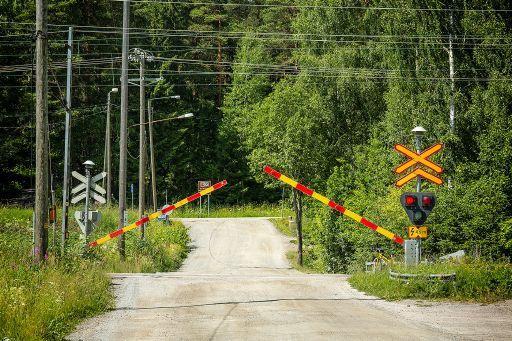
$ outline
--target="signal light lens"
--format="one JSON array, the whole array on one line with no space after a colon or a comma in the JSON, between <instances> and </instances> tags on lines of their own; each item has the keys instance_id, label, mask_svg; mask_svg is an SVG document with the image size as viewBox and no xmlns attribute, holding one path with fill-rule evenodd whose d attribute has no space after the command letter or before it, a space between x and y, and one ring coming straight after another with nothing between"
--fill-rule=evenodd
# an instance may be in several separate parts
<instances>
[{"instance_id":1,"label":"signal light lens","mask_svg":"<svg viewBox=\"0 0 512 341\"><path fill-rule=\"evenodd\" d=\"M417 200L415 196L413 196L407 195L409 196L405 196L405 203L407 206L411 206L415 204L416 204L416 200Z\"/></svg>"},{"instance_id":2,"label":"signal light lens","mask_svg":"<svg viewBox=\"0 0 512 341\"><path fill-rule=\"evenodd\" d=\"M423 219L424 218L423 213L424 212L419 211L415 211L413 215L413 217L414 223L415 223L419 224Z\"/></svg>"},{"instance_id":3,"label":"signal light lens","mask_svg":"<svg viewBox=\"0 0 512 341\"><path fill-rule=\"evenodd\" d=\"M423 206L431 206L433 202L433 198L430 196L423 196L422 198L422 202Z\"/></svg>"}]
</instances>

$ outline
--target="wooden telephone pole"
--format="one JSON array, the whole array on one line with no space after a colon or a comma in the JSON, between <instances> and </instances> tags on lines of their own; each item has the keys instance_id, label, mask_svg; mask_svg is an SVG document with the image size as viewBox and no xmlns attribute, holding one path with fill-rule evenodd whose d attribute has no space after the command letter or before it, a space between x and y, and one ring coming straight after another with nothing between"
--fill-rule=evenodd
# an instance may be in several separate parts
<instances>
[{"instance_id":1,"label":"wooden telephone pole","mask_svg":"<svg viewBox=\"0 0 512 341\"><path fill-rule=\"evenodd\" d=\"M37 0L36 3L36 154L35 195L34 222L34 256L36 262L44 261L47 250L48 242L48 136L47 132L48 126L48 54L47 27L47 0Z\"/></svg>"},{"instance_id":2,"label":"wooden telephone pole","mask_svg":"<svg viewBox=\"0 0 512 341\"><path fill-rule=\"evenodd\" d=\"M119 228L123 228L125 223L126 197L127 173L127 126L128 104L128 74L129 34L130 12L130 1L123 1L123 29L122 52L121 94L120 132L120 150L119 173L119 219L118 224ZM123 234L118 239L118 248L121 259L125 259L125 239Z\"/></svg>"}]
</instances>

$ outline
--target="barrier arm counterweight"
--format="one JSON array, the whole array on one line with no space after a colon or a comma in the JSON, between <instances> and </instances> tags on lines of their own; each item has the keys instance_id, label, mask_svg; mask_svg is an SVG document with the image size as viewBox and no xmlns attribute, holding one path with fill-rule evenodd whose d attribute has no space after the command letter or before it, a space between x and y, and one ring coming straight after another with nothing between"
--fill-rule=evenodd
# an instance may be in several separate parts
<instances>
[{"instance_id":1,"label":"barrier arm counterweight","mask_svg":"<svg viewBox=\"0 0 512 341\"><path fill-rule=\"evenodd\" d=\"M214 185L183 199L174 204L163 209L153 213L148 216L144 217L133 223L122 228L112 232L99 239L88 244L90 248L102 244L127 232L131 230L135 229L148 222L158 218L161 215L169 213L174 210L184 205L197 199L214 191L223 187L227 184L227 180L225 180Z\"/></svg>"},{"instance_id":2,"label":"barrier arm counterweight","mask_svg":"<svg viewBox=\"0 0 512 341\"><path fill-rule=\"evenodd\" d=\"M285 183L307 195L316 199L324 204L357 222L395 242L401 245L405 244L403 238L386 229L383 228L355 213L338 204L324 196L284 175L268 166L264 166L264 171L268 174L276 179Z\"/></svg>"}]
</instances>

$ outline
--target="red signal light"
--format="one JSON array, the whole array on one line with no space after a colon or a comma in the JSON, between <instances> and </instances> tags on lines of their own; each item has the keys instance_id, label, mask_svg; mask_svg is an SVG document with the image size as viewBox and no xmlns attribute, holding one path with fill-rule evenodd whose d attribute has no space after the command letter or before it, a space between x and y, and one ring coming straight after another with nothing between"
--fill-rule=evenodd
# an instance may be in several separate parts
<instances>
[{"instance_id":1,"label":"red signal light","mask_svg":"<svg viewBox=\"0 0 512 341\"><path fill-rule=\"evenodd\" d=\"M411 206L415 204L417 200L415 196L412 196L408 195L406 196L405 197L405 203L407 206Z\"/></svg>"},{"instance_id":2,"label":"red signal light","mask_svg":"<svg viewBox=\"0 0 512 341\"><path fill-rule=\"evenodd\" d=\"M433 198L430 196L423 196L422 198L422 202L423 206L431 206L433 203Z\"/></svg>"}]
</instances>

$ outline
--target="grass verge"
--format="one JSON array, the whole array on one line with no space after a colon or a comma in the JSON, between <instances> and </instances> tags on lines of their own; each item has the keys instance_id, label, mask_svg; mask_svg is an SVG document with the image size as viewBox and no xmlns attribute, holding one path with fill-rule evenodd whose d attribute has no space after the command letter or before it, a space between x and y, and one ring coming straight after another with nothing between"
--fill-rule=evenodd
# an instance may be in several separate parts
<instances>
[{"instance_id":1,"label":"grass verge","mask_svg":"<svg viewBox=\"0 0 512 341\"><path fill-rule=\"evenodd\" d=\"M73 221L70 227L69 243L65 257L57 257L59 234L55 236L55 247L53 247L53 231L49 229L49 240L50 248L47 261L41 265L34 264L31 256L32 250L31 210L2 207L0 211L0 339L23 340L54 340L61 339L68 333L84 318L98 314L112 308L113 300L108 272L143 272L172 271L178 269L187 254L189 238L185 226L177 221L167 226L159 222L150 224L147 228L145 241L140 240L140 232L134 231L126 234L126 248L127 254L125 260L120 259L117 252L117 244L115 240L90 250L86 257L82 257L83 243L79 237L78 228ZM101 209L103 216L101 223L94 232L92 238L101 236L117 228L117 209ZM130 212L130 220L135 219L135 212Z\"/></svg>"},{"instance_id":2,"label":"grass verge","mask_svg":"<svg viewBox=\"0 0 512 341\"><path fill-rule=\"evenodd\" d=\"M310 274L315 273L324 273L323 266L315 256L314 258L315 253L313 251L314 246L307 243L307 240L304 240L303 253L303 263L301 266L298 262L298 257L296 243L297 243L296 234L296 230L292 227L291 229L289 222L287 218L273 218L268 220L270 220L279 232L286 236L291 238L289 243L294 244L294 250L289 250L286 254L287 258L291 266L295 269L301 272Z\"/></svg>"},{"instance_id":3,"label":"grass verge","mask_svg":"<svg viewBox=\"0 0 512 341\"><path fill-rule=\"evenodd\" d=\"M427 274L440 273L457 273L454 281L445 283L438 280L430 280L425 277L421 277L411 280L407 283L391 279L387 271L372 273L356 273L348 280L354 288L367 293L387 300L418 299L468 301L488 303L512 298L512 266L508 263L492 263L467 260L460 264L450 263L444 263L427 265L423 264L415 268L406 268L402 266L394 266L392 270L402 273Z\"/></svg>"},{"instance_id":4,"label":"grass verge","mask_svg":"<svg viewBox=\"0 0 512 341\"><path fill-rule=\"evenodd\" d=\"M287 218L272 218L268 220L270 220L279 232L280 231L283 235L294 238L296 237L296 231L291 229L289 222Z\"/></svg>"}]
</instances>

